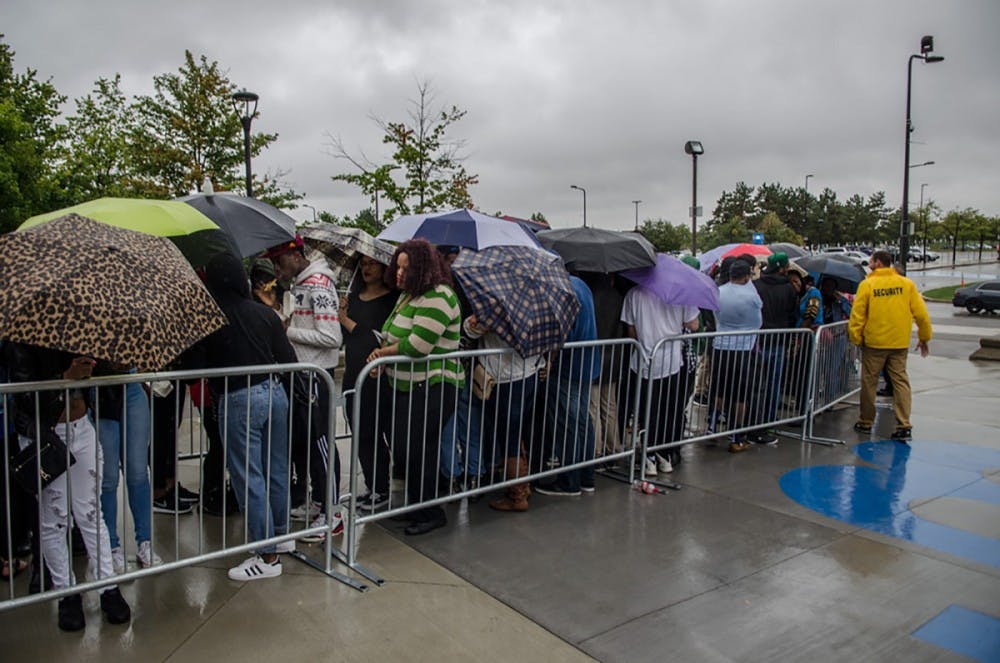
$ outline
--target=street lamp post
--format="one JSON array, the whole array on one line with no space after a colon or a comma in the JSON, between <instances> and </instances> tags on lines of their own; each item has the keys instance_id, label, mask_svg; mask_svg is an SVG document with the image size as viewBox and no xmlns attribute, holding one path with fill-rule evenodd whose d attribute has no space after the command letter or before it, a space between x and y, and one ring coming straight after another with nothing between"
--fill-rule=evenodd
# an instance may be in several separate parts
<instances>
[{"instance_id":1,"label":"street lamp post","mask_svg":"<svg viewBox=\"0 0 1000 663\"><path fill-rule=\"evenodd\" d=\"M638 205L643 201L639 200L634 200L630 201L635 205L635 231L638 232L639 230Z\"/></svg>"},{"instance_id":2,"label":"street lamp post","mask_svg":"<svg viewBox=\"0 0 1000 663\"><path fill-rule=\"evenodd\" d=\"M317 220L317 212L316 208L312 205L308 204L302 204L302 206L306 207L311 209L312 213L312 220L314 224Z\"/></svg>"},{"instance_id":3,"label":"street lamp post","mask_svg":"<svg viewBox=\"0 0 1000 663\"><path fill-rule=\"evenodd\" d=\"M926 183L922 183L920 189L920 199L919 210L921 222L923 223L923 254L925 263L927 259L927 248L928 224L926 216L924 212L924 189L929 185Z\"/></svg>"},{"instance_id":4,"label":"street lamp post","mask_svg":"<svg viewBox=\"0 0 1000 663\"><path fill-rule=\"evenodd\" d=\"M246 181L246 197L253 197L251 167L251 154L250 131L252 120L256 113L259 96L255 93L243 89L233 94L232 99L233 106L242 125L244 137L245 173Z\"/></svg>"},{"instance_id":5,"label":"street lamp post","mask_svg":"<svg viewBox=\"0 0 1000 663\"><path fill-rule=\"evenodd\" d=\"M570 188L578 190L582 192L583 196L583 227L586 228L587 226L587 214L586 193L585 189L576 185L571 185Z\"/></svg>"},{"instance_id":6,"label":"street lamp post","mask_svg":"<svg viewBox=\"0 0 1000 663\"><path fill-rule=\"evenodd\" d=\"M809 174L805 175L805 192L808 194L809 179L814 177L814 175L812 174Z\"/></svg>"},{"instance_id":7,"label":"street lamp post","mask_svg":"<svg viewBox=\"0 0 1000 663\"><path fill-rule=\"evenodd\" d=\"M691 217L691 228L692 232L691 245L691 252L692 256L697 255L696 225L696 221L698 213L697 200L697 157L705 152L701 141L687 141L684 147L685 153L691 155L693 168L692 173L692 194Z\"/></svg>"},{"instance_id":8,"label":"street lamp post","mask_svg":"<svg viewBox=\"0 0 1000 663\"><path fill-rule=\"evenodd\" d=\"M911 119L911 98L912 64L915 59L920 59L927 63L941 62L945 59L941 56L930 55L934 51L933 36L928 35L921 38L920 54L913 54L908 58L907 77L906 108L904 154L904 175L901 212L901 222L899 246L901 273L905 275L909 249L909 237L910 233L908 207L908 195L910 162L910 135L913 131Z\"/></svg>"}]
</instances>

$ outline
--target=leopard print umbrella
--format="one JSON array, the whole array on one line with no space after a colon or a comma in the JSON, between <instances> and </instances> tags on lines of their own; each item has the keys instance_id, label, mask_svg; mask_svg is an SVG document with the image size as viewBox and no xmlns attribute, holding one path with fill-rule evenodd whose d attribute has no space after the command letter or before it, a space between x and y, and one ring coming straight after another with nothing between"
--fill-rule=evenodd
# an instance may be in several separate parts
<instances>
[{"instance_id":1,"label":"leopard print umbrella","mask_svg":"<svg viewBox=\"0 0 1000 663\"><path fill-rule=\"evenodd\" d=\"M195 342L227 324L227 320L181 253L165 239L108 225L72 214L19 232L0 236L0 337L43 347L67 351L148 371L160 370Z\"/></svg>"}]
</instances>

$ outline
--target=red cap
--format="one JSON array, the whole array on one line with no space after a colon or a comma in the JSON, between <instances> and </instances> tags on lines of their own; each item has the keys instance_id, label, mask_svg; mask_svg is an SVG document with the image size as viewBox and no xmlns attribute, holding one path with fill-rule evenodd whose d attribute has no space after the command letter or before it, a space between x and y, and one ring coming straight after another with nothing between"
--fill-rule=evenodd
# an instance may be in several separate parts
<instances>
[{"instance_id":1,"label":"red cap","mask_svg":"<svg viewBox=\"0 0 1000 663\"><path fill-rule=\"evenodd\" d=\"M294 241L287 242L270 248L262 254L264 258L273 259L290 251L303 249L304 241L300 235L296 234Z\"/></svg>"}]
</instances>

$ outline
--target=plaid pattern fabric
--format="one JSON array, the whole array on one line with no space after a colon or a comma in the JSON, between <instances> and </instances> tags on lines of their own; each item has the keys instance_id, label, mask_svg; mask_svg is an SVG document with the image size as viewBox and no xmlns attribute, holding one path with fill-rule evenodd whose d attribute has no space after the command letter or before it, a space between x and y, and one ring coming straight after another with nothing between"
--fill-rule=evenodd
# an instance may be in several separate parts
<instances>
[{"instance_id":1,"label":"plaid pattern fabric","mask_svg":"<svg viewBox=\"0 0 1000 663\"><path fill-rule=\"evenodd\" d=\"M307 245L319 251L325 255L330 266L337 276L338 282L345 281L351 277L363 255L370 257L386 265L390 264L394 249L388 243L373 237L359 228L345 227L323 222L303 227L299 231Z\"/></svg>"},{"instance_id":2,"label":"plaid pattern fabric","mask_svg":"<svg viewBox=\"0 0 1000 663\"><path fill-rule=\"evenodd\" d=\"M479 323L494 332L524 358L559 349L563 344L581 307L561 260L556 256L528 247L494 247L477 252L463 251L453 265L453 272L471 304Z\"/></svg>"}]
</instances>

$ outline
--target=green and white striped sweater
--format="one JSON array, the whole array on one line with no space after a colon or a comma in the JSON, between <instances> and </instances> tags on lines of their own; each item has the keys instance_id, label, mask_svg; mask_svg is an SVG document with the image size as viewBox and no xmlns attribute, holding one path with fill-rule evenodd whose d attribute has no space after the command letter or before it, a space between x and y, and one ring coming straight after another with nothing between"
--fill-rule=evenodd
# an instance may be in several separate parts
<instances>
[{"instance_id":1,"label":"green and white striped sweater","mask_svg":"<svg viewBox=\"0 0 1000 663\"><path fill-rule=\"evenodd\" d=\"M433 289L407 301L408 295L402 293L393 313L387 320L382 329L385 345L398 344L400 355L415 358L431 357L457 351L460 343L461 316L458 298L454 291L446 285L439 285ZM409 392L415 385L426 381L428 386L442 382L448 382L460 388L464 383L464 369L458 361L451 359L432 359L427 361L389 365L386 371L395 389Z\"/></svg>"}]
</instances>

